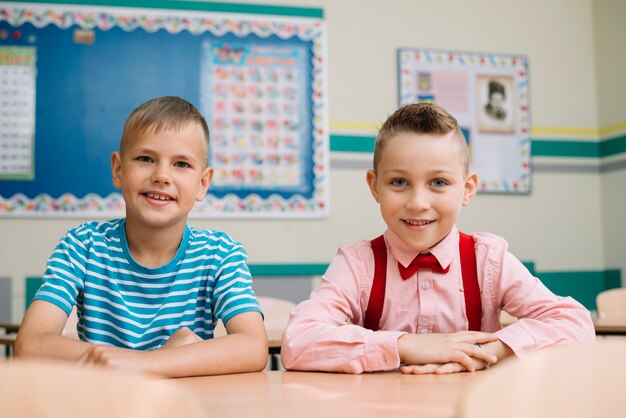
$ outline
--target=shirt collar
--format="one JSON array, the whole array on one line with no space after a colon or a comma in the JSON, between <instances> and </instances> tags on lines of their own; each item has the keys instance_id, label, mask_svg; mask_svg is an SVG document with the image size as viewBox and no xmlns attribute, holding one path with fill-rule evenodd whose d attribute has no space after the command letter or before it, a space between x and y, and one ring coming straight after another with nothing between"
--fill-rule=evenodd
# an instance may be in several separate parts
<instances>
[{"instance_id":1,"label":"shirt collar","mask_svg":"<svg viewBox=\"0 0 626 418\"><path fill-rule=\"evenodd\" d=\"M424 253L432 253L437 259L443 268L447 268L450 264L454 256L458 251L459 235L456 226L453 226L451 232L441 241L436 245L427 250L421 252ZM388 228L384 233L386 243L394 257L405 267L419 254L412 250Z\"/></svg>"}]
</instances>

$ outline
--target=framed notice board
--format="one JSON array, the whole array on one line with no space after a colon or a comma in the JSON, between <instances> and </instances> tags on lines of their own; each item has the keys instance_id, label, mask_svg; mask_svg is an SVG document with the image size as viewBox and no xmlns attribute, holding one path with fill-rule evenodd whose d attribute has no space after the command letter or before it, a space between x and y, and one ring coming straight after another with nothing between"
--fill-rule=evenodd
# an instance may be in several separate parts
<instances>
[{"instance_id":1,"label":"framed notice board","mask_svg":"<svg viewBox=\"0 0 626 418\"><path fill-rule=\"evenodd\" d=\"M398 50L399 84L399 104L424 101L434 102L443 107L457 119L466 137L471 152L471 169L479 174L479 192L524 194L530 192L531 182L531 153L528 60L525 56L514 55L403 48Z\"/></svg>"},{"instance_id":2,"label":"framed notice board","mask_svg":"<svg viewBox=\"0 0 626 418\"><path fill-rule=\"evenodd\" d=\"M44 2L3 2L0 6L0 216L124 216L124 205L121 193L113 188L110 169L110 154L117 150L125 118L136 106L153 97L172 95L183 97L195 105L205 116L211 131L210 163L215 169L214 181L206 199L195 206L191 217L323 217L329 213L326 32L322 9L312 9L196 2L150 1L114 2L125 7L59 4Z\"/></svg>"}]
</instances>

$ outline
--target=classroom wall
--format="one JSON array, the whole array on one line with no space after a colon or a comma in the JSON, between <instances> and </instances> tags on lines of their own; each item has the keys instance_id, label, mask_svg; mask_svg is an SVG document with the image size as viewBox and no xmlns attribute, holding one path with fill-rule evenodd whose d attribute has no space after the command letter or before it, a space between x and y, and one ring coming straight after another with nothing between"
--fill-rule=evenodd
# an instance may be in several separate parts
<instances>
[{"instance_id":1,"label":"classroom wall","mask_svg":"<svg viewBox=\"0 0 626 418\"><path fill-rule=\"evenodd\" d=\"M328 29L329 80L331 134L346 133L373 137L376 128L397 106L396 50L400 47L412 47L522 54L530 59L532 136L551 143L594 142L600 139L598 133L605 126L626 123L624 90L623 71L626 54L613 36L624 38L624 3L618 0L527 0L523 2L508 0L461 0L438 2L423 0L269 0L244 2L323 8ZM534 171L531 194L522 196L482 194L462 213L459 225L465 232L490 231L504 236L509 240L511 251L524 261L534 262L537 271L566 273L585 271L626 270L624 253L626 232L624 192L625 168L601 173L598 158L572 158L561 155L542 155L533 157ZM329 263L338 246L379 235L383 230L377 207L369 194L364 178L371 156L367 154L332 152L331 157L331 216L322 220L193 220L194 225L227 231L245 244L252 264ZM0 276L13 277L13 320L20 321L24 308L24 277L42 275L47 258L63 232L79 223L81 219L16 219L0 219Z\"/></svg>"},{"instance_id":2,"label":"classroom wall","mask_svg":"<svg viewBox=\"0 0 626 418\"><path fill-rule=\"evenodd\" d=\"M620 132L626 128L626 54L621 46L626 42L626 3L622 0L595 0L594 5L593 23L594 27L597 73L597 84L599 124L601 128L616 127L615 131ZM618 267L626 273L626 171L623 159L618 156L614 163L623 167L605 174L602 179L602 209L603 233L605 244L605 264ZM604 136L608 138L614 137L613 129L608 129Z\"/></svg>"}]
</instances>

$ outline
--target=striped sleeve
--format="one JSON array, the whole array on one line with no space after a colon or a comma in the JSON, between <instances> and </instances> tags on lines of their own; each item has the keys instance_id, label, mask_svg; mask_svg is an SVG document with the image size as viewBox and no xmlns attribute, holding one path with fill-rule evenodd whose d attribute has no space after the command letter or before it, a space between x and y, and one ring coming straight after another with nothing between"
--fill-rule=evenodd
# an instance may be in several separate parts
<instances>
[{"instance_id":1,"label":"striped sleeve","mask_svg":"<svg viewBox=\"0 0 626 418\"><path fill-rule=\"evenodd\" d=\"M262 312L252 289L252 279L247 263L247 253L240 243L224 234L215 236L217 247L216 260L219 260L215 273L215 282L213 296L215 315L225 324L233 317L239 314L251 311Z\"/></svg>"},{"instance_id":2,"label":"striped sleeve","mask_svg":"<svg viewBox=\"0 0 626 418\"><path fill-rule=\"evenodd\" d=\"M57 306L63 310L69 315L73 307L77 301L77 296L82 292L84 285L84 277L86 269L87 259L87 247L88 243L80 239L77 233L81 228L70 231L64 236L56 247L48 261L42 285L35 295L34 299L47 301Z\"/></svg>"}]
</instances>

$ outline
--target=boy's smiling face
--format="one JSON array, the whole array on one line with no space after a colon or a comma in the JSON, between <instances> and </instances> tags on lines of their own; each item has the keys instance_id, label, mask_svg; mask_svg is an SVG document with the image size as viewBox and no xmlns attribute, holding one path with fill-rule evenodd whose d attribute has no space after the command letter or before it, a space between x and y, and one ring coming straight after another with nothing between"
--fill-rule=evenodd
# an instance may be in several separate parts
<instances>
[{"instance_id":1,"label":"boy's smiling face","mask_svg":"<svg viewBox=\"0 0 626 418\"><path fill-rule=\"evenodd\" d=\"M157 132L149 129L144 132L136 132L121 153L114 153L112 157L113 180L115 187L121 188L126 206L126 219L128 225L156 228L183 228L188 215L196 201L201 201L205 196L211 181L213 170L206 166L208 152L203 130L198 123L187 123L178 129L164 129Z\"/></svg>"},{"instance_id":2,"label":"boy's smiling face","mask_svg":"<svg viewBox=\"0 0 626 418\"><path fill-rule=\"evenodd\" d=\"M367 181L373 196L379 204L382 216L389 229L396 235L410 248L416 252L420 252L432 247L442 240L452 229L455 224L462 207L470 202L476 193L478 181L475 173L466 174L466 170L462 162L460 147L454 131L444 135L400 133L389 139L382 150L376 173L371 169L367 174Z\"/></svg>"}]
</instances>

